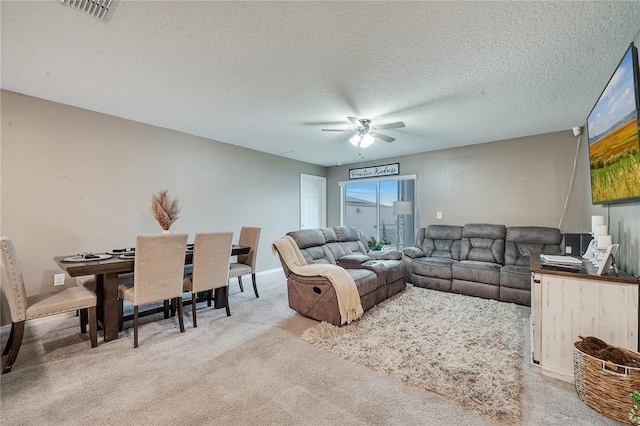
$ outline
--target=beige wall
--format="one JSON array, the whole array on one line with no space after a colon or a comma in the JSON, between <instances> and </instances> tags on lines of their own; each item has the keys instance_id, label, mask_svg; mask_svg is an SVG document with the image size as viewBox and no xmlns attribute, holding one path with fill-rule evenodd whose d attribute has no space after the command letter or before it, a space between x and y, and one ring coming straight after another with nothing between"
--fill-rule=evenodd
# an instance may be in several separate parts
<instances>
[{"instance_id":1,"label":"beige wall","mask_svg":"<svg viewBox=\"0 0 640 426\"><path fill-rule=\"evenodd\" d=\"M325 168L210 140L2 90L1 95L1 233L12 238L20 259L29 295L54 290L52 275L60 271L53 260L54 256L89 251L100 251L135 245L135 234L162 232L150 211L151 194L168 188L170 195L179 197L182 210L181 218L171 227L171 232L193 234L200 231L232 230L236 241L241 225L262 227L257 266L258 271L280 267L278 259L271 254L270 244L290 230L299 229L299 173L325 176ZM10 318L3 295L2 324Z\"/></svg>"},{"instance_id":2,"label":"beige wall","mask_svg":"<svg viewBox=\"0 0 640 426\"><path fill-rule=\"evenodd\" d=\"M340 223L339 210L340 194L337 183L348 178L348 169L356 167L399 162L401 175L417 174L416 227L424 227L430 224L449 224L460 225L472 222L493 223L511 225L558 226L569 187L577 143L570 130L560 132L429 152L368 163L330 168L327 175L329 223L335 225ZM582 217L582 196L581 185L576 182L570 201L568 212L563 229L564 233L581 231ZM577 181L582 181L582 170L578 170ZM436 220L436 212L442 212L442 220Z\"/></svg>"}]
</instances>

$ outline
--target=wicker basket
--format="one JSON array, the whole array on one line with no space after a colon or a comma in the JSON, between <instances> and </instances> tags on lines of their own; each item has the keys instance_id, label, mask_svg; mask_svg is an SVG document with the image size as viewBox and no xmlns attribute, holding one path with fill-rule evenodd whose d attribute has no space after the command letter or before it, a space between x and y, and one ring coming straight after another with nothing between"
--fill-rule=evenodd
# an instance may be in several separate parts
<instances>
[{"instance_id":1,"label":"wicker basket","mask_svg":"<svg viewBox=\"0 0 640 426\"><path fill-rule=\"evenodd\" d=\"M628 367L598 359L581 351L575 345L574 341L574 363L575 383L577 394L589 407L602 414L623 423L632 424L629 418L629 414L633 405L633 401L628 395L635 390L640 390L640 368ZM640 354L621 347L617 348L637 358Z\"/></svg>"}]
</instances>

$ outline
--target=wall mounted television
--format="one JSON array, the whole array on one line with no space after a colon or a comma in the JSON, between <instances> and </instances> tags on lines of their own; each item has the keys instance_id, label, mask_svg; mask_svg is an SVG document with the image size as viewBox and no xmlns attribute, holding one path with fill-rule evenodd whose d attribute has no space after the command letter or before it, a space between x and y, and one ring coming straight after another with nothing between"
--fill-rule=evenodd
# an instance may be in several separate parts
<instances>
[{"instance_id":1,"label":"wall mounted television","mask_svg":"<svg viewBox=\"0 0 640 426\"><path fill-rule=\"evenodd\" d=\"M608 204L640 200L640 145L638 121L638 113L640 107L638 51L632 42L589 115L587 121L592 199L593 204Z\"/></svg>"}]
</instances>

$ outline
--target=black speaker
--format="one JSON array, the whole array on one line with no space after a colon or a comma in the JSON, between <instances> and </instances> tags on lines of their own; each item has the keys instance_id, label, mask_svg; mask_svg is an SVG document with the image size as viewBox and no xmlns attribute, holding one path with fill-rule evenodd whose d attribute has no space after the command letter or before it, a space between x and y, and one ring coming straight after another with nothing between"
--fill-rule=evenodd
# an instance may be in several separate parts
<instances>
[{"instance_id":1,"label":"black speaker","mask_svg":"<svg viewBox=\"0 0 640 426\"><path fill-rule=\"evenodd\" d=\"M577 256L582 256L586 251L588 247L589 243L593 238L591 234L587 233L575 234L566 233L564 237L564 253L568 255Z\"/></svg>"}]
</instances>

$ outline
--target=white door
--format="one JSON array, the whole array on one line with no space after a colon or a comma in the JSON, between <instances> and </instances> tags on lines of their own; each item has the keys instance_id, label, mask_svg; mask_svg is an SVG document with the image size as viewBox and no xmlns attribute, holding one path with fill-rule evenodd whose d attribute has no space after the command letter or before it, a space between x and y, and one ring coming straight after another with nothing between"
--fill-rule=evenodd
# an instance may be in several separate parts
<instances>
[{"instance_id":1,"label":"white door","mask_svg":"<svg viewBox=\"0 0 640 426\"><path fill-rule=\"evenodd\" d=\"M312 175L300 174L300 199L301 229L313 229L326 227L326 178Z\"/></svg>"}]
</instances>

